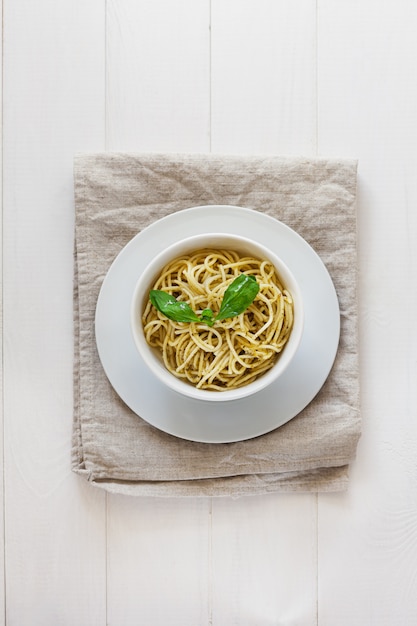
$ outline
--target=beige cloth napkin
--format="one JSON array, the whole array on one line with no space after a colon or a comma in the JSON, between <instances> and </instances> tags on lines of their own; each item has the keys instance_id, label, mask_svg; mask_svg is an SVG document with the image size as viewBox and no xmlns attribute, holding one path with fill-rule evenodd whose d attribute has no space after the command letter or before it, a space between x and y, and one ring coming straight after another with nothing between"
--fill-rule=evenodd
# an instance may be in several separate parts
<instances>
[{"instance_id":1,"label":"beige cloth napkin","mask_svg":"<svg viewBox=\"0 0 417 626\"><path fill-rule=\"evenodd\" d=\"M354 458L360 430L357 328L356 271L356 162L349 160L201 155L176 155L103 153L76 156L74 173L76 222L74 299L75 333L73 469L93 483L110 491L128 494L167 496L235 496L281 491L331 491L347 489L349 464ZM338 294L341 313L341 339L335 363L328 379L314 400L294 419L270 433L247 441L223 444L209 444L186 441L159 431L132 412L116 394L103 371L96 349L94 330L95 307L101 284L114 258L137 232L161 217L182 209L207 204L227 204L251 208L277 218L298 232L319 254L330 272Z\"/></svg>"}]
</instances>

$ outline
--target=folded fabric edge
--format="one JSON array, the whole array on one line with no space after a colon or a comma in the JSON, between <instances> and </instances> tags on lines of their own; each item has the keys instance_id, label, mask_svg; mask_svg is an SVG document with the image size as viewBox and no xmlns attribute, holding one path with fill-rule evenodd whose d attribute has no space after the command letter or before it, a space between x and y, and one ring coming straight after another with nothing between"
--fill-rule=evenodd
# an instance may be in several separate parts
<instances>
[{"instance_id":1,"label":"folded fabric edge","mask_svg":"<svg viewBox=\"0 0 417 626\"><path fill-rule=\"evenodd\" d=\"M71 464L72 468L79 468L83 467L83 450L81 432L80 414L79 393L80 384L79 375L79 356L80 352L79 339L80 324L79 315L78 284L78 268L76 250L76 241L74 237L73 284L73 339L74 343L73 352L73 427L71 447Z\"/></svg>"},{"instance_id":2,"label":"folded fabric edge","mask_svg":"<svg viewBox=\"0 0 417 626\"><path fill-rule=\"evenodd\" d=\"M299 472L290 472L279 474L269 474L261 475L257 474L211 479L202 479L179 481L134 481L136 482L99 479L92 479L89 471L81 467L73 468L74 472L83 476L92 486L100 488L110 493L132 496L171 497L227 497L236 498L252 495L264 495L270 493L311 492L309 493L346 491L348 486L348 475L349 465L344 465L339 467L321 468L315 471Z\"/></svg>"},{"instance_id":3,"label":"folded fabric edge","mask_svg":"<svg viewBox=\"0 0 417 626\"><path fill-rule=\"evenodd\" d=\"M297 155L253 153L249 154L229 153L222 154L218 153L198 152L141 152L129 151L125 152L119 151L105 151L103 152L79 152L74 154L73 159L74 171L78 171L78 167L82 167L86 163L90 164L97 161L110 160L118 161L126 158L163 160L170 161L170 160L187 159L191 161L203 159L210 162L220 160L229 161L233 160L246 161L277 161L299 163L338 163L352 166L356 170L358 166L358 159L351 157L319 156L309 156L301 153Z\"/></svg>"}]
</instances>

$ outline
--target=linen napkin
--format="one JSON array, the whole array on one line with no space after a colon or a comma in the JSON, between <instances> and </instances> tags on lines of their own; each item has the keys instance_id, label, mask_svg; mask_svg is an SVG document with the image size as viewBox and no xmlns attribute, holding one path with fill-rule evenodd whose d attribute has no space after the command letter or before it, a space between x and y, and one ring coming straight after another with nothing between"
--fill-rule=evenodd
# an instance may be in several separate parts
<instances>
[{"instance_id":1,"label":"linen napkin","mask_svg":"<svg viewBox=\"0 0 417 626\"><path fill-rule=\"evenodd\" d=\"M74 380L74 410L72 468L92 483L115 493L160 496L236 496L283 491L334 491L347 489L349 465L354 458L360 430L356 279L356 160L173 154L137 154L103 153L76 156L74 165L75 223L74 333L75 339ZM216 444L187 441L162 432L131 411L116 394L103 371L96 348L94 329L95 308L101 284L114 258L137 233L156 220L173 212L196 206L213 204L243 206L273 216L298 232L322 258L336 287L341 313L341 339L336 359L328 379L311 403L297 416L284 425L267 434L241 442Z\"/></svg>"}]
</instances>

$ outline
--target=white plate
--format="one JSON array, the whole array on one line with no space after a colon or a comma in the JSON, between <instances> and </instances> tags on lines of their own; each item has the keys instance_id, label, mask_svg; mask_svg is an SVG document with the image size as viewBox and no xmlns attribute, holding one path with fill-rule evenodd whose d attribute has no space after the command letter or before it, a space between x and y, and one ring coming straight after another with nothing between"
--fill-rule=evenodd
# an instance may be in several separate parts
<instances>
[{"instance_id":1,"label":"white plate","mask_svg":"<svg viewBox=\"0 0 417 626\"><path fill-rule=\"evenodd\" d=\"M279 221L255 210L229 206L213 205L182 210L157 221L135 236L122 250L112 264L103 282L96 307L95 329L97 346L101 362L110 382L123 401L140 417L162 431L187 440L210 443L222 443L246 440L269 432L289 421L306 407L316 395L328 377L337 352L340 330L340 317L338 301L335 289L326 267L310 245L294 231ZM227 233L234 233L254 239L276 251L289 266L298 280L303 294L305 313L304 333L297 355L282 377L268 388L242 400L212 403L188 399L164 387L145 366L135 347L130 328L130 307L133 290L141 271L152 257L179 238L213 230L213 226Z\"/></svg>"}]
</instances>

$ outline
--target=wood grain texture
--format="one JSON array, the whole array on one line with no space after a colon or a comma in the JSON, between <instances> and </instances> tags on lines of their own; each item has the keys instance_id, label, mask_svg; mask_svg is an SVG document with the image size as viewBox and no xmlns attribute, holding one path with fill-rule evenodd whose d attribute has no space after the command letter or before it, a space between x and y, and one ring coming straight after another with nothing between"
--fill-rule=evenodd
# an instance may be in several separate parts
<instances>
[{"instance_id":1,"label":"wood grain texture","mask_svg":"<svg viewBox=\"0 0 417 626\"><path fill-rule=\"evenodd\" d=\"M4 523L5 504L4 495L4 432L3 397L3 358L0 359L0 392L1 396L0 409L0 500L1 504L0 525L0 624L5 624L5 581L4 570L5 560ZM0 105L0 140L2 146L3 144L3 81L3 30L0 34L1 47L0 45ZM0 345L1 354L3 355L3 253L0 256L0 326L1 330ZM0 149L0 211L3 216L3 151ZM3 233L3 220L1 217L0 222L0 246L2 251ZM1 20L3 23L3 5L1 2L0 9Z\"/></svg>"},{"instance_id":2,"label":"wood grain texture","mask_svg":"<svg viewBox=\"0 0 417 626\"><path fill-rule=\"evenodd\" d=\"M409 2L337 3L319 0L319 151L328 155L343 151L359 158L359 291L363 435L348 497L319 496L319 623L324 626L360 623L384 625L417 623L417 498L416 448L417 444L417 367L416 363L417 333L414 319L417 302L417 214L414 209L417 199L416 169L417 111L416 48L417 7Z\"/></svg>"},{"instance_id":3,"label":"wood grain texture","mask_svg":"<svg viewBox=\"0 0 417 626\"><path fill-rule=\"evenodd\" d=\"M316 148L316 17L314 0L298 0L294 2L271 0L261 0L255 3L251 0L212 0L212 97L212 115L211 144L213 152L228 153L314 155Z\"/></svg>"},{"instance_id":4,"label":"wood grain texture","mask_svg":"<svg viewBox=\"0 0 417 626\"><path fill-rule=\"evenodd\" d=\"M106 100L108 149L141 152L174 151L207 152L209 148L209 93L210 87L209 64L209 3L205 0L138 2L134 0L109 0L107 11L107 81ZM107 581L107 607L109 623L127 626L141 624L167 624L186 626L209 623L210 599L210 548L209 499L136 499L108 496Z\"/></svg>"},{"instance_id":5,"label":"wood grain texture","mask_svg":"<svg viewBox=\"0 0 417 626\"><path fill-rule=\"evenodd\" d=\"M108 519L108 623L127 626L141 624L169 624L175 626L191 626L210 623L210 528L209 521L210 499L131 498L120 496L112 496L109 500Z\"/></svg>"},{"instance_id":6,"label":"wood grain texture","mask_svg":"<svg viewBox=\"0 0 417 626\"><path fill-rule=\"evenodd\" d=\"M109 150L139 152L178 151L205 152L209 149L210 112L209 0L192 0L140 2L133 0L107 0L107 89L106 98L107 120L107 146Z\"/></svg>"},{"instance_id":7,"label":"wood grain texture","mask_svg":"<svg viewBox=\"0 0 417 626\"><path fill-rule=\"evenodd\" d=\"M5 460L6 624L23 626L72 624L87 625L105 623L105 496L81 483L70 471L72 404L72 288L73 216L72 161L75 150L104 149L104 14L101 0L90 2L41 0L37 3L6 1L4 7L4 301L4 370Z\"/></svg>"},{"instance_id":8,"label":"wood grain texture","mask_svg":"<svg viewBox=\"0 0 417 626\"><path fill-rule=\"evenodd\" d=\"M212 151L221 153L294 154L314 155L316 147L315 53L316 35L315 3L308 1L287 2L220 0L212 0L211 22L212 52L211 74L212 78ZM317 566L316 561L316 496L306 494L294 497L282 495L238 500L214 500L212 518L213 624L242 625L292 624L310 626L316 623Z\"/></svg>"},{"instance_id":9,"label":"wood grain texture","mask_svg":"<svg viewBox=\"0 0 417 626\"><path fill-rule=\"evenodd\" d=\"M316 623L317 571L316 552L317 539L316 496L281 494L235 500L218 500L213 503L212 533L213 585L213 624L244 625L250 626L283 624L287 625L310 626Z\"/></svg>"}]
</instances>

